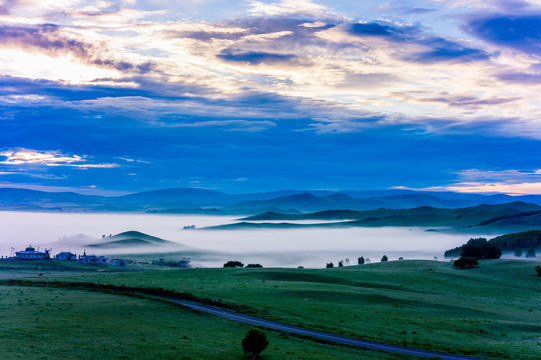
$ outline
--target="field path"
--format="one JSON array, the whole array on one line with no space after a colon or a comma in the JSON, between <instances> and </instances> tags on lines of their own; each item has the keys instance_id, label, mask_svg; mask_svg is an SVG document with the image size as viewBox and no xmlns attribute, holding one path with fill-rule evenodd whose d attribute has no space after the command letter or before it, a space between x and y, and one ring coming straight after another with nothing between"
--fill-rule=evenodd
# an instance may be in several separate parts
<instances>
[{"instance_id":1,"label":"field path","mask_svg":"<svg viewBox=\"0 0 541 360\"><path fill-rule=\"evenodd\" d=\"M300 335L313 337L333 342L376 350L424 357L437 358L447 360L480 360L482 359L455 355L451 355L432 352L373 342L312 330L280 323L242 314L216 307L201 304L185 300L171 299L174 302L189 308L208 313L235 321Z\"/></svg>"}]
</instances>

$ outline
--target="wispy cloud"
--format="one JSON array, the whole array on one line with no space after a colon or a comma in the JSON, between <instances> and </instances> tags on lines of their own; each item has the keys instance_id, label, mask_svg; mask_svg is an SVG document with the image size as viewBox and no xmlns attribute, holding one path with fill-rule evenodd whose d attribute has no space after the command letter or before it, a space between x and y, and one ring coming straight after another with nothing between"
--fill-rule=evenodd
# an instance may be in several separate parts
<instances>
[{"instance_id":1,"label":"wispy cloud","mask_svg":"<svg viewBox=\"0 0 541 360\"><path fill-rule=\"evenodd\" d=\"M0 157L5 158L0 163L4 165L34 165L57 166L66 166L86 169L89 168L109 168L118 167L118 164L102 164L88 163L88 156L70 155L65 155L58 151L41 151L19 148L17 149L0 152Z\"/></svg>"}]
</instances>

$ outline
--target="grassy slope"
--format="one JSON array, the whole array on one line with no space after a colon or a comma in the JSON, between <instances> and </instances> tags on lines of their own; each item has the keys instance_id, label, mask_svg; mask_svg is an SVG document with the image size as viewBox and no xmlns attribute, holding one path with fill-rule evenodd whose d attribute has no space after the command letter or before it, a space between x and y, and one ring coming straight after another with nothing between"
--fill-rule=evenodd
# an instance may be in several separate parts
<instances>
[{"instance_id":1,"label":"grassy slope","mask_svg":"<svg viewBox=\"0 0 541 360\"><path fill-rule=\"evenodd\" d=\"M0 294L0 359L7 359L153 359L173 359L177 360L200 359L243 359L240 343L249 326L228 321L214 316L192 312L180 307L144 299L75 290L45 288L11 287L1 286ZM314 342L267 330L270 345L262 354L262 360L301 359L352 359L365 358L385 360L396 359L394 355Z\"/></svg>"},{"instance_id":2,"label":"grassy slope","mask_svg":"<svg viewBox=\"0 0 541 360\"><path fill-rule=\"evenodd\" d=\"M287 269L200 269L133 273L91 274L76 277L85 281L142 286L157 286L219 299L225 302L249 306L259 315L297 325L379 341L443 352L469 354L494 359L537 359L541 353L541 278L535 276L534 266L531 262L495 260L482 262L480 268L469 270L456 270L449 263L426 261L403 261L321 270Z\"/></svg>"}]
</instances>

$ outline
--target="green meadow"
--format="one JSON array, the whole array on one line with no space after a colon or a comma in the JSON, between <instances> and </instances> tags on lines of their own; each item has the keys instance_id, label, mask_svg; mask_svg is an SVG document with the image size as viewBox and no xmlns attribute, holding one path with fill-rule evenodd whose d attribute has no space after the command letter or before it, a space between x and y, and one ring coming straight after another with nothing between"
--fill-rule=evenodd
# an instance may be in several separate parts
<instances>
[{"instance_id":1,"label":"green meadow","mask_svg":"<svg viewBox=\"0 0 541 360\"><path fill-rule=\"evenodd\" d=\"M35 280L79 282L169 289L235 307L241 311L294 325L375 341L428 350L491 359L540 359L541 352L541 277L536 276L535 263L526 261L500 260L484 260L477 269L457 270L448 262L424 261L397 261L329 269L195 269L110 272L59 271L34 271ZM154 300L80 290L37 287L3 287L0 304L2 308L1 331L9 340L2 351L18 351L39 340L51 352L62 350L58 340L68 336L73 344L64 346L82 353L94 348L108 358L132 357L134 350L140 359L145 350L156 355L147 358L242 359L239 343L249 326L234 323L219 318L192 312L173 305ZM263 359L397 358L397 355L356 349L306 340L268 330L271 344L263 354ZM123 341L107 340L116 337Z\"/></svg>"}]
</instances>

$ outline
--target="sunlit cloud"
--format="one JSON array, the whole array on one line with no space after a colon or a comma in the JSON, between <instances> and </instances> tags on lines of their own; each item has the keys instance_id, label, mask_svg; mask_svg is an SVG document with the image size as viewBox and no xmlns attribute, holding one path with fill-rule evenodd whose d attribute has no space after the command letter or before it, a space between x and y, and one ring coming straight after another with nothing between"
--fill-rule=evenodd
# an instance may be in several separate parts
<instances>
[{"instance_id":1,"label":"sunlit cloud","mask_svg":"<svg viewBox=\"0 0 541 360\"><path fill-rule=\"evenodd\" d=\"M248 11L255 16L265 15L270 16L278 16L298 14L309 15L322 15L327 8L324 6L317 4L310 0L282 0L279 2L269 3L251 0L249 2L250 8Z\"/></svg>"},{"instance_id":2,"label":"sunlit cloud","mask_svg":"<svg viewBox=\"0 0 541 360\"><path fill-rule=\"evenodd\" d=\"M71 156L63 154L58 151L40 151L25 149L14 149L16 150L11 150L0 152L0 157L4 158L0 163L4 165L34 165L57 166L64 166L80 168L109 168L118 167L118 164L99 164L87 163L88 159L88 156L71 155Z\"/></svg>"},{"instance_id":3,"label":"sunlit cloud","mask_svg":"<svg viewBox=\"0 0 541 360\"><path fill-rule=\"evenodd\" d=\"M500 193L515 196L532 194L541 195L541 182L531 183L510 183L496 182L492 183L482 182L464 182L450 185L429 187L416 190L435 191L450 191L464 193L484 193L489 194Z\"/></svg>"},{"instance_id":4,"label":"sunlit cloud","mask_svg":"<svg viewBox=\"0 0 541 360\"><path fill-rule=\"evenodd\" d=\"M466 169L456 173L461 181L447 185L435 186L414 189L401 186L393 188L400 189L404 189L428 191L450 191L464 193L488 193L486 194L500 193L510 195L541 194L541 169L531 170L517 170L513 169L507 170L490 170Z\"/></svg>"}]
</instances>

